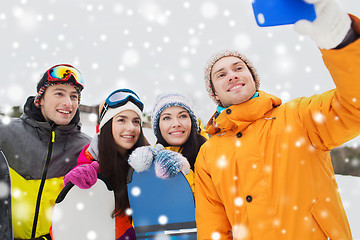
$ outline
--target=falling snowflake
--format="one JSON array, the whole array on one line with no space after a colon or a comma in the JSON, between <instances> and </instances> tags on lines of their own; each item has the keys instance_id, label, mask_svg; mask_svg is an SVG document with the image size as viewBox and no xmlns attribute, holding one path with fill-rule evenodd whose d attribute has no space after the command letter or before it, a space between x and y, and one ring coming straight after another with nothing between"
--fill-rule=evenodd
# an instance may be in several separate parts
<instances>
[{"instance_id":1,"label":"falling snowflake","mask_svg":"<svg viewBox=\"0 0 360 240\"><path fill-rule=\"evenodd\" d=\"M160 225L164 225L168 223L168 219L167 216L163 215L161 215L160 217L159 215L158 221Z\"/></svg>"},{"instance_id":2,"label":"falling snowflake","mask_svg":"<svg viewBox=\"0 0 360 240\"><path fill-rule=\"evenodd\" d=\"M210 19L215 18L218 12L218 8L216 4L212 2L206 2L208 3L204 3L201 7L201 13L203 16L204 17Z\"/></svg>"},{"instance_id":3,"label":"falling snowflake","mask_svg":"<svg viewBox=\"0 0 360 240\"><path fill-rule=\"evenodd\" d=\"M141 192L141 189L138 187L134 186L131 190L131 194L135 197L136 197L140 196Z\"/></svg>"},{"instance_id":4,"label":"falling snowflake","mask_svg":"<svg viewBox=\"0 0 360 240\"><path fill-rule=\"evenodd\" d=\"M9 186L6 182L2 181L0 181L0 199L3 199L8 197L10 192L10 190Z\"/></svg>"},{"instance_id":5,"label":"falling snowflake","mask_svg":"<svg viewBox=\"0 0 360 240\"><path fill-rule=\"evenodd\" d=\"M93 240L97 239L97 235L95 231L89 231L86 236L87 236L87 239L89 240Z\"/></svg>"},{"instance_id":6,"label":"falling snowflake","mask_svg":"<svg viewBox=\"0 0 360 240\"><path fill-rule=\"evenodd\" d=\"M248 228L244 225L235 225L232 230L233 230L233 238L236 239L243 240L241 239L246 239L248 238L249 232Z\"/></svg>"},{"instance_id":7,"label":"falling snowflake","mask_svg":"<svg viewBox=\"0 0 360 240\"><path fill-rule=\"evenodd\" d=\"M314 116L312 116L314 121L320 124L324 123L325 122L325 118L323 114L319 112L317 112L312 115Z\"/></svg>"},{"instance_id":8,"label":"falling snowflake","mask_svg":"<svg viewBox=\"0 0 360 240\"><path fill-rule=\"evenodd\" d=\"M239 197L235 198L234 202L236 206L243 206L244 201L243 198Z\"/></svg>"},{"instance_id":9,"label":"falling snowflake","mask_svg":"<svg viewBox=\"0 0 360 240\"><path fill-rule=\"evenodd\" d=\"M219 168L223 168L227 167L228 163L228 161L226 157L227 156L222 155L224 156L221 156L217 161L217 165Z\"/></svg>"},{"instance_id":10,"label":"falling snowflake","mask_svg":"<svg viewBox=\"0 0 360 240\"><path fill-rule=\"evenodd\" d=\"M9 116L5 116L1 118L2 124L7 125L11 123L11 118Z\"/></svg>"},{"instance_id":11,"label":"falling snowflake","mask_svg":"<svg viewBox=\"0 0 360 240\"><path fill-rule=\"evenodd\" d=\"M80 202L76 204L76 209L80 211L84 210L84 206L85 208L84 203Z\"/></svg>"},{"instance_id":12,"label":"falling snowflake","mask_svg":"<svg viewBox=\"0 0 360 240\"><path fill-rule=\"evenodd\" d=\"M221 236L219 232L213 232L211 235L212 240L219 240Z\"/></svg>"}]
</instances>

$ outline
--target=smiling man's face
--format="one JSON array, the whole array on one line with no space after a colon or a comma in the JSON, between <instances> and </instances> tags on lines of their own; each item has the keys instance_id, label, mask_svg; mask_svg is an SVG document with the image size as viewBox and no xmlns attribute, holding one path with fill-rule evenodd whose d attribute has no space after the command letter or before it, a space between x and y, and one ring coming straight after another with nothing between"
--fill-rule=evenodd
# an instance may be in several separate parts
<instances>
[{"instance_id":1,"label":"smiling man's face","mask_svg":"<svg viewBox=\"0 0 360 240\"><path fill-rule=\"evenodd\" d=\"M224 107L228 107L232 105L239 104L245 102L251 98L255 94L256 90L255 82L251 73L246 64L240 59L236 57L228 56L230 57L224 57L220 59L213 65L211 73L211 81L212 81L215 93L215 98L221 102Z\"/></svg>"},{"instance_id":2,"label":"smiling man's face","mask_svg":"<svg viewBox=\"0 0 360 240\"><path fill-rule=\"evenodd\" d=\"M73 118L76 112L79 105L78 101L79 95L74 86L67 84L59 84L50 86L46 89L44 94L40 101L40 106L41 112L47 122L52 121L58 125L68 125Z\"/></svg>"}]
</instances>

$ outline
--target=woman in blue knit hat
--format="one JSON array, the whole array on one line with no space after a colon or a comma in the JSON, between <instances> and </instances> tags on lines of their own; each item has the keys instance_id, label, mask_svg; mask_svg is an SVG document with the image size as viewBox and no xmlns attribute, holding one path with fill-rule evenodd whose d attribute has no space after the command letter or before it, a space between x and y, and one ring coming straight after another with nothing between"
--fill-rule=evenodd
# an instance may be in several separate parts
<instances>
[{"instance_id":1,"label":"woman in blue knit hat","mask_svg":"<svg viewBox=\"0 0 360 240\"><path fill-rule=\"evenodd\" d=\"M152 113L152 125L154 133L157 139L157 143L163 145L167 149L180 153L185 157L190 165L190 172L186 176L187 179L193 191L194 191L194 187L193 174L195 161L199 150L202 144L208 139L208 135L203 130L201 122L194 113L193 108L189 99L183 95L178 93L167 93L157 97ZM155 166L158 176L167 175L172 174L169 171L170 168L160 164ZM172 164L172 161L167 164Z\"/></svg>"}]
</instances>

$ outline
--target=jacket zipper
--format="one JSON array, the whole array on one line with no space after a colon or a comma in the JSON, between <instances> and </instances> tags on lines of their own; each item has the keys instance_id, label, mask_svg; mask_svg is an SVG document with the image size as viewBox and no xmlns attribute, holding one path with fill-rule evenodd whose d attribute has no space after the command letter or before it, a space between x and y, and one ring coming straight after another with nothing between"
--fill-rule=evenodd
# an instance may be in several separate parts
<instances>
[{"instance_id":1,"label":"jacket zipper","mask_svg":"<svg viewBox=\"0 0 360 240\"><path fill-rule=\"evenodd\" d=\"M43 171L42 177L38 193L36 205L34 218L32 231L31 238L35 238L36 231L39 214L41 200L42 194L44 187L47 175L48 169L49 164L52 156L53 146L53 145L55 141L55 137L54 124L51 128L51 134L49 144L46 161L45 164Z\"/></svg>"}]
</instances>

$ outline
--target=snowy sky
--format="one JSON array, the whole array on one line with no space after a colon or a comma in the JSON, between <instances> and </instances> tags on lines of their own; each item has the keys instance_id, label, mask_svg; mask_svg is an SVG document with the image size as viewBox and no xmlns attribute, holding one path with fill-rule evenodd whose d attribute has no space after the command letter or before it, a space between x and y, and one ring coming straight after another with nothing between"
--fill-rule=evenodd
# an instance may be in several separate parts
<instances>
[{"instance_id":1,"label":"snowy sky","mask_svg":"<svg viewBox=\"0 0 360 240\"><path fill-rule=\"evenodd\" d=\"M296 33L291 25L278 27L263 28L257 27L253 14L250 0L201 0L195 1L173 0L100 1L96 0L89 1L51 0L41 2L37 1L21 0L17 1L1 1L0 6L0 53L1 70L0 107L3 112L15 105L23 106L27 96L35 94L36 84L43 72L50 67L59 63L69 63L77 67L82 73L86 84L81 103L88 105L96 105L114 89L126 87L135 90L145 103L145 111L150 112L158 94L169 91L181 91L193 100L196 114L206 123L215 108L204 87L203 68L206 61L213 53L221 49L236 49L246 54L255 65L260 75L261 89L278 96L284 101L301 96L308 96L325 91L335 86L322 62L320 52L311 40ZM346 11L360 16L360 4L355 0L341 0L340 4Z\"/></svg>"}]
</instances>

